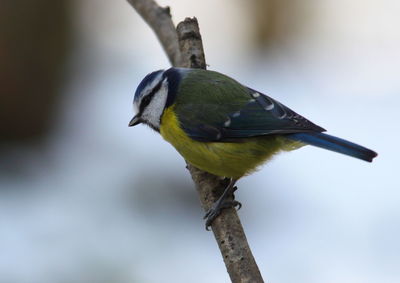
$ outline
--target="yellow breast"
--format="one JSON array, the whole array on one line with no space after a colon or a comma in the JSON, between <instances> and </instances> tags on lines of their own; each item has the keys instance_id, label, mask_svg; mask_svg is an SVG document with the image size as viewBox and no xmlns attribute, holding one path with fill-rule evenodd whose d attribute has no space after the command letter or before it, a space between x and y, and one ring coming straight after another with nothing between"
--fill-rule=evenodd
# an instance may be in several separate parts
<instances>
[{"instance_id":1,"label":"yellow breast","mask_svg":"<svg viewBox=\"0 0 400 283\"><path fill-rule=\"evenodd\" d=\"M218 176L225 177L229 177L237 179L254 171L260 165L270 158L276 153L282 150L290 150L300 147L301 143L292 142L280 136L273 135L243 139L241 142L202 142L196 141L187 136L180 126L177 118L173 110L173 105L164 111L161 122L160 132L163 138L174 146L179 153L190 163L198 168Z\"/></svg>"}]
</instances>

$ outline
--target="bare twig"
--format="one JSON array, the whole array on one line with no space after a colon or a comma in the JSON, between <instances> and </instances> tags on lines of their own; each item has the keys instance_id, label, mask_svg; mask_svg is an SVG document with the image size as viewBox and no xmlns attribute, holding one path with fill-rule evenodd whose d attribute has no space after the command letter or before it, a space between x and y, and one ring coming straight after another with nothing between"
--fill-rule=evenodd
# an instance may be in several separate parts
<instances>
[{"instance_id":1,"label":"bare twig","mask_svg":"<svg viewBox=\"0 0 400 283\"><path fill-rule=\"evenodd\" d=\"M168 8L168 13L159 11L166 11L166 9L160 8L153 0L128 0L142 17L146 20L153 29L159 38L170 60L174 66L188 67L193 68L206 68L206 64L201 37L198 26L197 20L188 18L184 21L178 24L177 33L170 17ZM236 211L233 207L223 210L220 216L216 218L212 224L212 229L225 263L228 272L232 282L264 282L250 249L243 229ZM203 208L206 212L219 197L226 186L226 182L219 177L200 170L188 164L189 171L196 186L200 199ZM162 19L158 18L160 13L163 15ZM177 49L171 50L172 46Z\"/></svg>"},{"instance_id":2,"label":"bare twig","mask_svg":"<svg viewBox=\"0 0 400 283\"><path fill-rule=\"evenodd\" d=\"M197 68L206 69L206 64L201 35L199 29L198 22L196 18L187 18L178 24L177 29L179 44L182 58L183 62L183 67L193 68Z\"/></svg>"}]
</instances>

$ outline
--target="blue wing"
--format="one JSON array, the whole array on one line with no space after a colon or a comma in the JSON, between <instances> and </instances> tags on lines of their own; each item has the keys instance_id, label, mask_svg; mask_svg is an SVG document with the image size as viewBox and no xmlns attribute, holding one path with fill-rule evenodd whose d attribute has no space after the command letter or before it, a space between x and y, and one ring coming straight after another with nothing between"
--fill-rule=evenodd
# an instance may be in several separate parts
<instances>
[{"instance_id":1,"label":"blue wing","mask_svg":"<svg viewBox=\"0 0 400 283\"><path fill-rule=\"evenodd\" d=\"M311 122L284 105L268 96L249 88L244 88L240 98L233 101L228 101L219 99L214 102L208 100L206 104L197 103L193 104L184 104L179 106L178 116L181 126L188 135L195 140L206 141L233 141L250 137L275 134L285 134L307 132L321 132L325 130Z\"/></svg>"}]
</instances>

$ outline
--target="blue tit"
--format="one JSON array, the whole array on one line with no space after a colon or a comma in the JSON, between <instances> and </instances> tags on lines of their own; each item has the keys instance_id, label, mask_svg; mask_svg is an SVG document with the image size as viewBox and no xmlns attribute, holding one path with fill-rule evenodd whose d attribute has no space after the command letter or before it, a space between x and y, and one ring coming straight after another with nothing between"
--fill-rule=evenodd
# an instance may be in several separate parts
<instances>
[{"instance_id":1,"label":"blue tit","mask_svg":"<svg viewBox=\"0 0 400 283\"><path fill-rule=\"evenodd\" d=\"M313 123L276 100L260 92L245 86L233 79L218 72L199 69L171 68L150 73L140 83L136 90L133 103L137 113L130 122L128 126L134 126L142 122L155 130L179 152L187 162L200 169L221 177L228 177L230 181L222 196L206 214L207 228L220 212L221 208L239 204L235 201L228 202L226 197L232 194L236 187L234 185L239 178L250 174L277 153L297 149L305 145L311 145L347 155L370 162L378 155L374 151L340 138L325 134L323 128Z\"/></svg>"}]
</instances>

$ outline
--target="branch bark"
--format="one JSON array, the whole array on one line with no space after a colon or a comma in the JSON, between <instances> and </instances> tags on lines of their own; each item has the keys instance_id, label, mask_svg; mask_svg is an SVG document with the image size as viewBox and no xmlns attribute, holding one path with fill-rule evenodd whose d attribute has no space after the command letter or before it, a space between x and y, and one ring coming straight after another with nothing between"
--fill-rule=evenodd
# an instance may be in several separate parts
<instances>
[{"instance_id":1,"label":"branch bark","mask_svg":"<svg viewBox=\"0 0 400 283\"><path fill-rule=\"evenodd\" d=\"M206 69L206 63L202 43L201 36L196 18L186 18L183 22L179 23L176 30L171 18L168 8L161 8L152 0L127 0L151 27L157 35L172 65L178 67L201 68ZM249 246L242 226L235 208L223 209L219 217L214 220L211 227L225 263L228 272L232 282L236 283L239 282L264 282ZM196 187L203 208L206 212L222 193L227 184L225 180L211 174L198 169L188 163L188 168Z\"/></svg>"}]
</instances>

